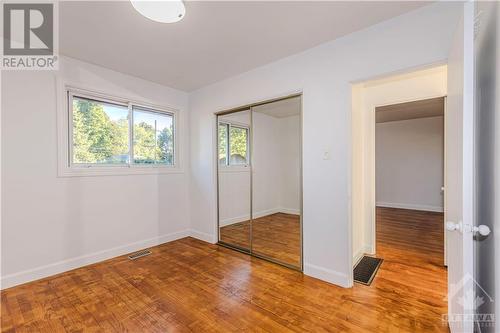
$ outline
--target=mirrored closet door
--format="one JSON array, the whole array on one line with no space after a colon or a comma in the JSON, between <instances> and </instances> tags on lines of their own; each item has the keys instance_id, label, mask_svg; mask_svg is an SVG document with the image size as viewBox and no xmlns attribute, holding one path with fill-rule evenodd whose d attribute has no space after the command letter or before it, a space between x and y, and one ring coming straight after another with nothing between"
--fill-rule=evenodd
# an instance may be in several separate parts
<instances>
[{"instance_id":1,"label":"mirrored closet door","mask_svg":"<svg viewBox=\"0 0 500 333\"><path fill-rule=\"evenodd\" d=\"M252 160L252 253L295 268L301 267L301 158L301 129L300 114L301 104L300 97L297 97L252 107L252 129L253 133Z\"/></svg>"},{"instance_id":2,"label":"mirrored closet door","mask_svg":"<svg viewBox=\"0 0 500 333\"><path fill-rule=\"evenodd\" d=\"M301 210L302 206L301 149L301 95L268 102L258 103L246 109L217 115L218 153L218 184L219 244L226 246L302 271L302 225Z\"/></svg>"},{"instance_id":3,"label":"mirrored closet door","mask_svg":"<svg viewBox=\"0 0 500 333\"><path fill-rule=\"evenodd\" d=\"M251 110L246 110L225 115L218 116L218 204L219 226L219 242L241 250L250 252L251 244L250 234L251 206L251 178L250 155L250 142Z\"/></svg>"}]
</instances>

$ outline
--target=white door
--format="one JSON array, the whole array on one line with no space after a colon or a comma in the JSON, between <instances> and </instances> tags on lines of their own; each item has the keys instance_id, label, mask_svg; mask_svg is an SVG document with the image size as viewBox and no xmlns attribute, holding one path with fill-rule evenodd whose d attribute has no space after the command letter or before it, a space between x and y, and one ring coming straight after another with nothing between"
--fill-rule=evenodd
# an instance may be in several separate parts
<instances>
[{"instance_id":1,"label":"white door","mask_svg":"<svg viewBox=\"0 0 500 333\"><path fill-rule=\"evenodd\" d=\"M474 4L466 1L463 5L463 17L456 30L448 60L448 94L445 120L446 124L446 190L445 202L447 223L448 302L448 322L452 333L459 332L473 332L474 298L473 259L473 173L474 160L473 155L474 123L473 102L474 50L473 46L474 36Z\"/></svg>"}]
</instances>

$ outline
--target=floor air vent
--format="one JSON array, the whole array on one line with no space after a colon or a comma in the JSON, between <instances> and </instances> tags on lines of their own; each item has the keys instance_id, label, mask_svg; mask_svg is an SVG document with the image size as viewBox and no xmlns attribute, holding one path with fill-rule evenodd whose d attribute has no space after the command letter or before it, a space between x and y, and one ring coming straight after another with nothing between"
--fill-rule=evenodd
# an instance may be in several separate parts
<instances>
[{"instance_id":1,"label":"floor air vent","mask_svg":"<svg viewBox=\"0 0 500 333\"><path fill-rule=\"evenodd\" d=\"M151 254L152 252L149 250L142 250L128 256L129 259L132 260L138 259L138 258L146 256Z\"/></svg>"},{"instance_id":2,"label":"floor air vent","mask_svg":"<svg viewBox=\"0 0 500 333\"><path fill-rule=\"evenodd\" d=\"M383 259L368 256L364 256L358 263L354 269L354 281L366 285L370 285L378 270L383 260Z\"/></svg>"}]
</instances>

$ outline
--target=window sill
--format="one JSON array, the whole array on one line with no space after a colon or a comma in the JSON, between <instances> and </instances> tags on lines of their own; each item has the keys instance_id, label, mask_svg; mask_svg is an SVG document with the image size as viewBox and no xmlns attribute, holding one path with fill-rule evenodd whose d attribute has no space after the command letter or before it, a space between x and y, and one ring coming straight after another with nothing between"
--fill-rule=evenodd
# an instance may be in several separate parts
<instances>
[{"instance_id":1,"label":"window sill","mask_svg":"<svg viewBox=\"0 0 500 333\"><path fill-rule=\"evenodd\" d=\"M235 173L240 172L238 173L245 172L250 172L251 169L250 166L219 166L219 172L224 173Z\"/></svg>"},{"instance_id":2,"label":"window sill","mask_svg":"<svg viewBox=\"0 0 500 333\"><path fill-rule=\"evenodd\" d=\"M178 167L154 166L109 166L105 167L95 166L89 167L64 167L58 170L58 177L78 177L101 176L113 176L136 175L152 175L175 174L180 174L184 173L184 170Z\"/></svg>"}]
</instances>

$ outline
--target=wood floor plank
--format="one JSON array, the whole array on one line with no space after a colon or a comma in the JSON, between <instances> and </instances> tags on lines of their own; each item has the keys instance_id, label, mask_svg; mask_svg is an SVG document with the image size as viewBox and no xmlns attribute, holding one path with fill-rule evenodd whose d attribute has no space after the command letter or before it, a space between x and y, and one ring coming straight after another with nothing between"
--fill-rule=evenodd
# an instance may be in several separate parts
<instances>
[{"instance_id":1,"label":"wood floor plank","mask_svg":"<svg viewBox=\"0 0 500 333\"><path fill-rule=\"evenodd\" d=\"M220 240L228 244L245 249L249 249L252 245L252 249L255 254L265 256L296 267L301 267L300 222L300 215L283 213L280 212L253 219L250 227L250 221L244 221L225 226L220 228ZM250 228L252 240L250 240Z\"/></svg>"},{"instance_id":2,"label":"wood floor plank","mask_svg":"<svg viewBox=\"0 0 500 333\"><path fill-rule=\"evenodd\" d=\"M446 313L446 269L442 266L443 256L438 223L442 225L442 215L390 209L377 209L377 252L384 260L371 286L357 285L349 289L338 287L275 264L234 251L191 238L186 238L151 248L152 255L131 261L124 256L1 291L1 332L447 332L449 328L441 322L441 315Z\"/></svg>"}]
</instances>

